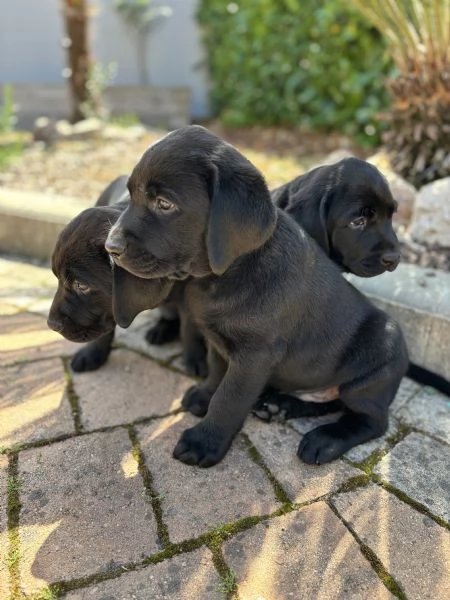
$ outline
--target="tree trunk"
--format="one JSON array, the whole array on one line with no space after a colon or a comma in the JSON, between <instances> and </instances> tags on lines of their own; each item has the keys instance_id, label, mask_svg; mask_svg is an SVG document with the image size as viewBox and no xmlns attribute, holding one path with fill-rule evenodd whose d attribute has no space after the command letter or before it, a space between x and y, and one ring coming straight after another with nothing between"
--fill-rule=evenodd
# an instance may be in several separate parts
<instances>
[{"instance_id":1,"label":"tree trunk","mask_svg":"<svg viewBox=\"0 0 450 600\"><path fill-rule=\"evenodd\" d=\"M72 100L72 112L71 121L76 122L82 120L84 116L80 106L89 99L89 94L87 86L88 78L88 70L90 62L87 35L87 0L62 0L65 31L70 42L67 49L68 66L71 72L69 78Z\"/></svg>"},{"instance_id":2,"label":"tree trunk","mask_svg":"<svg viewBox=\"0 0 450 600\"><path fill-rule=\"evenodd\" d=\"M140 83L142 85L148 85L149 83L148 68L147 53L148 35L148 31L142 31L138 30L136 37L136 43L137 53L136 57Z\"/></svg>"}]
</instances>

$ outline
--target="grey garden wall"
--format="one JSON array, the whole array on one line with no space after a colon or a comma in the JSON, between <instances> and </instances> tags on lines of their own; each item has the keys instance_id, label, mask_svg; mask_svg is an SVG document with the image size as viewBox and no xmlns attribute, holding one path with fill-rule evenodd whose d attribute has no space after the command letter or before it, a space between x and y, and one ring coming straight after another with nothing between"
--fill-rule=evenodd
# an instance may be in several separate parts
<instances>
[{"instance_id":1,"label":"grey garden wall","mask_svg":"<svg viewBox=\"0 0 450 600\"><path fill-rule=\"evenodd\" d=\"M62 71L65 66L65 55L61 43L63 36L63 25L59 8L60 0L0 0L0 83L22 83L55 84L63 82ZM191 115L194 119L208 116L207 80L206 73L202 65L204 57L200 33L195 16L199 0L165 0L162 4L170 6L173 12L171 17L162 20L150 37L148 43L149 80L152 84L163 86L190 86L192 95ZM118 66L117 85L133 85L139 83L135 57L135 47L131 33L113 8L113 0L90 0L93 14L90 26L91 47L94 57L102 63L116 62Z\"/></svg>"}]
</instances>

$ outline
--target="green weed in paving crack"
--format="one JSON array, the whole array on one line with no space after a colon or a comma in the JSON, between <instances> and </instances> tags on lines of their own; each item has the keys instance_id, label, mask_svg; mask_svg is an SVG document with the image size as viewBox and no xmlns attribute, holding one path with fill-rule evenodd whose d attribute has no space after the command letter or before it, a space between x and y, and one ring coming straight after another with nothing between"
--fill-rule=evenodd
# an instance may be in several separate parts
<instances>
[{"instance_id":1,"label":"green weed in paving crack","mask_svg":"<svg viewBox=\"0 0 450 600\"><path fill-rule=\"evenodd\" d=\"M28 597L28 600L56 600L57 598L56 593L49 588L40 591L38 594Z\"/></svg>"},{"instance_id":2,"label":"green weed in paving crack","mask_svg":"<svg viewBox=\"0 0 450 600\"><path fill-rule=\"evenodd\" d=\"M236 574L232 569L228 569L227 573L221 577L222 581L220 583L217 587L217 592L224 594L228 598L233 594L237 592L237 587Z\"/></svg>"}]
</instances>

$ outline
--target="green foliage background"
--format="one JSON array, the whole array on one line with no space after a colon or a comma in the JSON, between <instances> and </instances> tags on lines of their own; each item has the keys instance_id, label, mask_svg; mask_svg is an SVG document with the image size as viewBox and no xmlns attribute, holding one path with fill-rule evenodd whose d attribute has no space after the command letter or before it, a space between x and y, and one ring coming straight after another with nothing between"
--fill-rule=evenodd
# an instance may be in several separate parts
<instances>
[{"instance_id":1,"label":"green foliage background","mask_svg":"<svg viewBox=\"0 0 450 600\"><path fill-rule=\"evenodd\" d=\"M225 124L234 126L263 125L298 125L312 129L341 131L362 141L377 142L381 127L374 116L389 105L383 82L384 76L392 72L392 65L380 35L365 19L349 7L345 0L237 0L233 2L218 0L201 0L198 16L203 31L212 88L211 95L214 110Z\"/></svg>"}]
</instances>

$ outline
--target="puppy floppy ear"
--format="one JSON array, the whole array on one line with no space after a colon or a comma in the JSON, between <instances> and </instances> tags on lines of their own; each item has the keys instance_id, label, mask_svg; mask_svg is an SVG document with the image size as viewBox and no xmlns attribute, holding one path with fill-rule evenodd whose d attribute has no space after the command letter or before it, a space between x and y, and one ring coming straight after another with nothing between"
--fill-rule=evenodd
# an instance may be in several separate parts
<instances>
[{"instance_id":1,"label":"puppy floppy ear","mask_svg":"<svg viewBox=\"0 0 450 600\"><path fill-rule=\"evenodd\" d=\"M141 312L148 309L154 308L166 299L170 292L173 286L173 281L166 279L142 279L135 276L123 269L114 265L113 270L112 306L114 319L117 324L124 328L129 327L136 316Z\"/></svg>"},{"instance_id":2,"label":"puppy floppy ear","mask_svg":"<svg viewBox=\"0 0 450 600\"><path fill-rule=\"evenodd\" d=\"M329 218L330 208L335 192L336 176L338 172L334 165L324 165L316 168L302 175L296 182L296 186L292 193L292 198L286 208L287 211L329 256L331 251L329 236Z\"/></svg>"},{"instance_id":3,"label":"puppy floppy ear","mask_svg":"<svg viewBox=\"0 0 450 600\"><path fill-rule=\"evenodd\" d=\"M329 207L331 199L331 194L329 189L323 195L320 201L319 210L319 219L321 228L320 232L321 236L318 240L319 245L323 248L327 255L330 255L331 250L330 247L328 229L328 215Z\"/></svg>"},{"instance_id":4,"label":"puppy floppy ear","mask_svg":"<svg viewBox=\"0 0 450 600\"><path fill-rule=\"evenodd\" d=\"M211 204L207 237L208 258L213 272L218 275L223 274L238 257L259 248L273 233L276 222L276 210L271 200L270 195L263 177L255 167L236 150L230 146L218 156L212 157L212 184L210 190Z\"/></svg>"}]
</instances>

